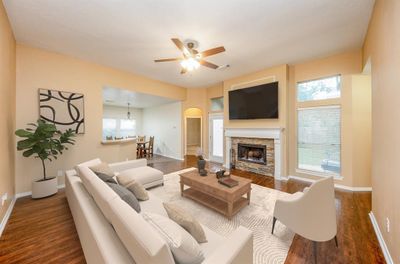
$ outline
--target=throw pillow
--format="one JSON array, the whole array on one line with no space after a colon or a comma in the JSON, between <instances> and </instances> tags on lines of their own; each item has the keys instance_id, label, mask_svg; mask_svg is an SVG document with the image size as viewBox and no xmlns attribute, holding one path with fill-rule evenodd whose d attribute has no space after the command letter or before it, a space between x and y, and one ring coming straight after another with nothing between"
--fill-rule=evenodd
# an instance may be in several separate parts
<instances>
[{"instance_id":1,"label":"throw pillow","mask_svg":"<svg viewBox=\"0 0 400 264\"><path fill-rule=\"evenodd\" d=\"M169 218L178 224L191 234L196 240L198 243L202 243L207 242L207 239L204 231L202 227L198 221L189 213L180 207L174 204L170 203L163 203L164 208L165 208Z\"/></svg>"},{"instance_id":2,"label":"throw pillow","mask_svg":"<svg viewBox=\"0 0 400 264\"><path fill-rule=\"evenodd\" d=\"M143 186L138 182L137 182L134 180L132 180L129 184L125 186L125 187L133 193L138 200L144 201L149 199L148 193L147 192Z\"/></svg>"},{"instance_id":3,"label":"throw pillow","mask_svg":"<svg viewBox=\"0 0 400 264\"><path fill-rule=\"evenodd\" d=\"M107 182L117 184L117 183L112 176L111 178L110 176L100 172L94 172L101 180L107 183Z\"/></svg>"},{"instance_id":4,"label":"throw pillow","mask_svg":"<svg viewBox=\"0 0 400 264\"><path fill-rule=\"evenodd\" d=\"M98 173L102 173L109 176L110 177L114 177L115 175L114 173L107 163L103 162L100 162L102 163L92 166L89 167L93 172Z\"/></svg>"},{"instance_id":5,"label":"throw pillow","mask_svg":"<svg viewBox=\"0 0 400 264\"><path fill-rule=\"evenodd\" d=\"M124 187L117 184L111 183L107 183L108 186L118 194L123 201L124 201L133 208L136 212L140 213L141 210L140 205L138 201L134 195L127 189Z\"/></svg>"},{"instance_id":6,"label":"throw pillow","mask_svg":"<svg viewBox=\"0 0 400 264\"><path fill-rule=\"evenodd\" d=\"M120 185L127 186L130 182L134 180L134 176L136 176L129 171L131 170L125 170L127 171L123 171L116 176L117 180Z\"/></svg>"},{"instance_id":7,"label":"throw pillow","mask_svg":"<svg viewBox=\"0 0 400 264\"><path fill-rule=\"evenodd\" d=\"M142 216L161 236L165 240L169 247L172 253L176 263L183 264L193 264L202 263L205 258L203 253L199 245L193 237L186 231L180 226L168 218L160 215L148 213L143 213Z\"/></svg>"}]
</instances>

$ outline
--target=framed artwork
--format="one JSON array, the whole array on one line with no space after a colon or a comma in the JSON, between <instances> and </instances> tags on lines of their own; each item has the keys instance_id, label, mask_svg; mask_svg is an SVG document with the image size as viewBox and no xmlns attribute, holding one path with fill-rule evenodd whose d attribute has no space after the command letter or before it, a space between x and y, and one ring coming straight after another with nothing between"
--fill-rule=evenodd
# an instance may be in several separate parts
<instances>
[{"instance_id":1,"label":"framed artwork","mask_svg":"<svg viewBox=\"0 0 400 264\"><path fill-rule=\"evenodd\" d=\"M50 123L54 123L59 130L64 131L68 129L72 129L76 134L82 134L85 132L84 119L84 96L83 94L60 91L44 89L39 89L39 112L40 118Z\"/></svg>"}]
</instances>

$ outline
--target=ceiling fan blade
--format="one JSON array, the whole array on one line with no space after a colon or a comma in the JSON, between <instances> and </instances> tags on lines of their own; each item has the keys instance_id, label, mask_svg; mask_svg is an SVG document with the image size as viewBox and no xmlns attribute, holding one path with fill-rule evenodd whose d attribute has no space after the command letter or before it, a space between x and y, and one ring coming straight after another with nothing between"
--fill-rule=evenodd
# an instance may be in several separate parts
<instances>
[{"instance_id":1,"label":"ceiling fan blade","mask_svg":"<svg viewBox=\"0 0 400 264\"><path fill-rule=\"evenodd\" d=\"M175 61L179 61L183 59L181 58L168 58L166 59L158 59L153 61L156 62L166 62Z\"/></svg>"},{"instance_id":2,"label":"ceiling fan blade","mask_svg":"<svg viewBox=\"0 0 400 264\"><path fill-rule=\"evenodd\" d=\"M204 51L200 53L202 57L206 57L214 55L225 51L225 48L223 46L219 46L221 47L218 47Z\"/></svg>"},{"instance_id":3,"label":"ceiling fan blade","mask_svg":"<svg viewBox=\"0 0 400 264\"><path fill-rule=\"evenodd\" d=\"M212 63L208 62L204 60L200 60L199 63L204 66L207 67L214 69L216 69L220 67Z\"/></svg>"},{"instance_id":4,"label":"ceiling fan blade","mask_svg":"<svg viewBox=\"0 0 400 264\"><path fill-rule=\"evenodd\" d=\"M183 74L184 74L188 71L184 68L182 68L180 73Z\"/></svg>"},{"instance_id":5,"label":"ceiling fan blade","mask_svg":"<svg viewBox=\"0 0 400 264\"><path fill-rule=\"evenodd\" d=\"M182 43L179 39L175 38L173 38L171 39L178 48L180 50L183 52L186 51L186 47L184 46L183 41Z\"/></svg>"}]
</instances>

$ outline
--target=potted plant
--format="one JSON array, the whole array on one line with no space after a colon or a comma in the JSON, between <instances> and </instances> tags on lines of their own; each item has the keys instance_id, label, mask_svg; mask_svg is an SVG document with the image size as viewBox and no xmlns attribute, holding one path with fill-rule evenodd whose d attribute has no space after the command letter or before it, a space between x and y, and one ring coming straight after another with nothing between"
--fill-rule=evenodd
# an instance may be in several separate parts
<instances>
[{"instance_id":1,"label":"potted plant","mask_svg":"<svg viewBox=\"0 0 400 264\"><path fill-rule=\"evenodd\" d=\"M17 142L17 151L23 151L23 156L28 157L33 156L40 159L42 163L43 173L43 178L32 183L32 198L43 198L57 193L57 177L47 177L45 160L51 161L58 158L56 157L62 154L64 150L67 150L67 144L73 145L75 141L73 138L75 135L71 129L64 132L59 131L54 124L48 123L39 119L36 124L34 123L29 123L29 127L25 129L20 129L16 130L15 134L23 139Z\"/></svg>"}]
</instances>

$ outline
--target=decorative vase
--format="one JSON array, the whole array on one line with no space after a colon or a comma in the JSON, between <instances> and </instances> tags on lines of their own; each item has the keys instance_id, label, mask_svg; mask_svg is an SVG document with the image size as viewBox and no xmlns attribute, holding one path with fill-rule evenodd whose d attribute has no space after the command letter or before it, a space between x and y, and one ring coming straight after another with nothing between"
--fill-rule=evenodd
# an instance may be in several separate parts
<instances>
[{"instance_id":1,"label":"decorative vase","mask_svg":"<svg viewBox=\"0 0 400 264\"><path fill-rule=\"evenodd\" d=\"M203 159L198 159L197 163L198 167L198 171L200 174L200 172L205 170L206 161Z\"/></svg>"},{"instance_id":2,"label":"decorative vase","mask_svg":"<svg viewBox=\"0 0 400 264\"><path fill-rule=\"evenodd\" d=\"M32 197L33 199L37 199L47 197L57 193L58 189L57 188L57 179L58 178L55 177L44 180L39 180L32 183Z\"/></svg>"}]
</instances>

